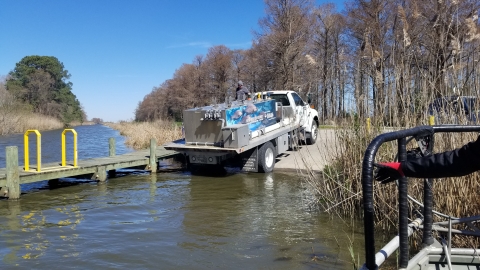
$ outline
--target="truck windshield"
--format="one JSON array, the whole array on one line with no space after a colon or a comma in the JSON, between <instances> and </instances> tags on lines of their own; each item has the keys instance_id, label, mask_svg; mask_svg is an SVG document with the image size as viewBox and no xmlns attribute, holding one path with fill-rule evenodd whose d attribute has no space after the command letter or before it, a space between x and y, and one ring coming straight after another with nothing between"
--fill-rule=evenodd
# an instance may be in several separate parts
<instances>
[{"instance_id":1,"label":"truck windshield","mask_svg":"<svg viewBox=\"0 0 480 270\"><path fill-rule=\"evenodd\" d=\"M296 106L304 106L305 104L304 102L298 94L294 93L292 93L292 96L294 100Z\"/></svg>"}]
</instances>

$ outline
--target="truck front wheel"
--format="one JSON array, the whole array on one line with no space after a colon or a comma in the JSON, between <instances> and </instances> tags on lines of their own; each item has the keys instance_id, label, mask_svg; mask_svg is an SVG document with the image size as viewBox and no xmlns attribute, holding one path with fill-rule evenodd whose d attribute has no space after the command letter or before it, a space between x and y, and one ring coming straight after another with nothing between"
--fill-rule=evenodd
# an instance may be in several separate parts
<instances>
[{"instance_id":1,"label":"truck front wheel","mask_svg":"<svg viewBox=\"0 0 480 270\"><path fill-rule=\"evenodd\" d=\"M311 131L308 135L307 133L306 143L307 145L311 145L315 144L316 141L318 136L318 129L315 121L314 120L311 127Z\"/></svg>"},{"instance_id":2,"label":"truck front wheel","mask_svg":"<svg viewBox=\"0 0 480 270\"><path fill-rule=\"evenodd\" d=\"M259 164L259 171L265 173L272 172L275 164L276 153L275 148L271 142L270 141L265 143L259 148L258 158L259 158L258 166Z\"/></svg>"}]
</instances>

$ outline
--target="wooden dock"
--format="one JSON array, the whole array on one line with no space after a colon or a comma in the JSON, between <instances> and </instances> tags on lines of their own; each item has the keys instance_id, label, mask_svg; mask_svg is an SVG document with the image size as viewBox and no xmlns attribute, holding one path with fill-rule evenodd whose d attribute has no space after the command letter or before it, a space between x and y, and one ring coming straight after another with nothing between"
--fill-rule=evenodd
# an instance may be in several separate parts
<instances>
[{"instance_id":1,"label":"wooden dock","mask_svg":"<svg viewBox=\"0 0 480 270\"><path fill-rule=\"evenodd\" d=\"M41 169L38 173L35 166L30 166L30 171L25 171L23 166L18 166L18 150L16 146L7 147L7 164L6 168L0 168L0 187L4 190L8 190L8 195L9 199L18 199L20 195L20 184L63 178L80 176L100 181L104 181L109 177L115 176L115 170L120 169L139 168L153 172L157 171L158 161L178 156L178 152L167 150L162 147L157 147L156 142L152 140L150 149L141 150L121 155L115 155L115 150L110 149L110 156L106 157L78 160L76 168L72 162L68 162L66 166L61 166L61 162L45 164L41 164Z\"/></svg>"}]
</instances>

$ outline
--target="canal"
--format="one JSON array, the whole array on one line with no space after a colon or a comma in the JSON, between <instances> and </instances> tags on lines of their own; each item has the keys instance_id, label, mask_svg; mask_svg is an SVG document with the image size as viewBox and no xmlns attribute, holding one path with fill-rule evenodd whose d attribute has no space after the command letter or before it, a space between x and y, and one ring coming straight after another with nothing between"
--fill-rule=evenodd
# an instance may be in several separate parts
<instances>
[{"instance_id":1,"label":"canal","mask_svg":"<svg viewBox=\"0 0 480 270\"><path fill-rule=\"evenodd\" d=\"M321 212L315 207L313 194L305 184L295 173L277 172L267 174L245 173L229 168L227 175L220 177L195 176L183 171L164 173L150 174L139 171L100 183L84 180L62 179L54 185L47 182L22 186L22 195L19 201L0 200L0 269L26 269L39 268L62 269L68 268L91 269L97 268L120 269L207 269L218 268L241 269L354 269L349 248L353 248L354 258L363 262L363 229L360 221L354 227L348 222ZM116 131L104 126L77 126L79 159L108 156L108 138L116 137L118 154L133 151L123 144L124 138ZM42 161L51 162L62 159L58 153L61 131L42 132ZM0 136L0 162L4 162L5 145L17 145L23 148L23 135Z\"/></svg>"}]
</instances>

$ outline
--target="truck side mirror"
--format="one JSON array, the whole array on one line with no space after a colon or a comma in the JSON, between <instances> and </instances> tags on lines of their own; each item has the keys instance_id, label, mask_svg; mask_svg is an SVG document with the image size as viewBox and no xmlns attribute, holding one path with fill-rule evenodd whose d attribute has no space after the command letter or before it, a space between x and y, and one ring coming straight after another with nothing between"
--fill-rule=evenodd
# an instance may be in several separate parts
<instances>
[{"instance_id":1,"label":"truck side mirror","mask_svg":"<svg viewBox=\"0 0 480 270\"><path fill-rule=\"evenodd\" d=\"M311 93L308 93L307 96L307 102L310 106L310 108L314 109L315 107L313 103L312 105L312 102Z\"/></svg>"}]
</instances>

